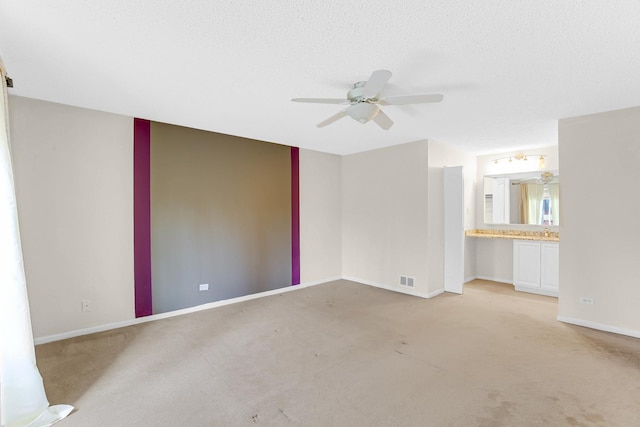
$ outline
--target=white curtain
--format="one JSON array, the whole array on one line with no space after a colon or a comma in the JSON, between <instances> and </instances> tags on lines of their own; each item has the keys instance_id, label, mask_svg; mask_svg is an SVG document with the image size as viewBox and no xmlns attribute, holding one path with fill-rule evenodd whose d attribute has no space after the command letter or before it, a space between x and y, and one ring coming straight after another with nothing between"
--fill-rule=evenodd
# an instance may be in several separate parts
<instances>
[{"instance_id":1,"label":"white curtain","mask_svg":"<svg viewBox=\"0 0 640 427\"><path fill-rule=\"evenodd\" d=\"M58 405L50 407L46 397L42 379L36 365L35 355L19 231L17 210L9 141L8 98L6 84L6 73L0 58L0 73L2 88L0 103L0 426L5 427L37 427L48 426L65 417L72 411L73 407L66 405Z\"/></svg>"},{"instance_id":2,"label":"white curtain","mask_svg":"<svg viewBox=\"0 0 640 427\"><path fill-rule=\"evenodd\" d=\"M544 190L544 186L540 184L526 184L528 197L527 216L528 219L527 224L540 224L540 220L541 208Z\"/></svg>"}]
</instances>

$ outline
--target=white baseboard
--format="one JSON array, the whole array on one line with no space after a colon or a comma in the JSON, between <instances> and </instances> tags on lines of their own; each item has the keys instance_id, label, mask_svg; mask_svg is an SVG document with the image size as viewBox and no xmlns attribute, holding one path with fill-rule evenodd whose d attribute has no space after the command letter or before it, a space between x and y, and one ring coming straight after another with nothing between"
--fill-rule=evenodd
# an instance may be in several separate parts
<instances>
[{"instance_id":1,"label":"white baseboard","mask_svg":"<svg viewBox=\"0 0 640 427\"><path fill-rule=\"evenodd\" d=\"M464 279L464 283L468 283L478 278L477 276L472 276Z\"/></svg>"},{"instance_id":2,"label":"white baseboard","mask_svg":"<svg viewBox=\"0 0 640 427\"><path fill-rule=\"evenodd\" d=\"M498 278L485 276L479 276L481 275L474 277L477 279L492 281L503 283L505 283L513 285L513 280L511 279Z\"/></svg>"},{"instance_id":3,"label":"white baseboard","mask_svg":"<svg viewBox=\"0 0 640 427\"><path fill-rule=\"evenodd\" d=\"M636 338L640 338L640 331L622 328L618 327L585 320L566 317L558 315L557 320L559 321L575 325L603 331L608 332L624 335Z\"/></svg>"},{"instance_id":4,"label":"white baseboard","mask_svg":"<svg viewBox=\"0 0 640 427\"><path fill-rule=\"evenodd\" d=\"M441 289L428 293L426 298L432 298L437 296L445 292L445 290L446 289L442 288Z\"/></svg>"},{"instance_id":5,"label":"white baseboard","mask_svg":"<svg viewBox=\"0 0 640 427\"><path fill-rule=\"evenodd\" d=\"M521 287L515 286L515 290L519 292L522 292L535 294L552 297L558 298L558 291L553 291L537 288Z\"/></svg>"},{"instance_id":6,"label":"white baseboard","mask_svg":"<svg viewBox=\"0 0 640 427\"><path fill-rule=\"evenodd\" d=\"M288 286L282 288L238 297L204 304L193 307L153 315L100 325L92 327L79 329L63 333L34 338L34 344L41 344L109 330L177 316L241 302L278 294L289 292L341 279L341 277L333 277L326 279L302 283L298 285Z\"/></svg>"},{"instance_id":7,"label":"white baseboard","mask_svg":"<svg viewBox=\"0 0 640 427\"><path fill-rule=\"evenodd\" d=\"M313 281L306 282L300 283L302 284L291 286L295 288L298 287L307 287L325 283L341 280L343 278L340 276L333 276L335 277L331 277Z\"/></svg>"},{"instance_id":8,"label":"white baseboard","mask_svg":"<svg viewBox=\"0 0 640 427\"><path fill-rule=\"evenodd\" d=\"M430 293L425 293L417 291L412 288L404 286L393 286L379 283L355 277L349 276L343 276L343 279L379 288L395 292L406 294L423 298L431 298L440 294L445 291L444 289L440 290Z\"/></svg>"}]
</instances>

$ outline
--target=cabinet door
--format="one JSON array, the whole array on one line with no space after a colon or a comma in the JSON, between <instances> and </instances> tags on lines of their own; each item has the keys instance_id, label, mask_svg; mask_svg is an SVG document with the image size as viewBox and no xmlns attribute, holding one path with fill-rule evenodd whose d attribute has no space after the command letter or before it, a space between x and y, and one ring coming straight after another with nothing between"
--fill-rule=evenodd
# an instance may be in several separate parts
<instances>
[{"instance_id":1,"label":"cabinet door","mask_svg":"<svg viewBox=\"0 0 640 427\"><path fill-rule=\"evenodd\" d=\"M519 287L540 288L541 271L540 242L514 240L514 261L514 286Z\"/></svg>"},{"instance_id":2,"label":"cabinet door","mask_svg":"<svg viewBox=\"0 0 640 427\"><path fill-rule=\"evenodd\" d=\"M547 290L558 291L559 287L559 243L541 243L541 288Z\"/></svg>"},{"instance_id":3,"label":"cabinet door","mask_svg":"<svg viewBox=\"0 0 640 427\"><path fill-rule=\"evenodd\" d=\"M462 294L464 281L464 187L463 166L444 168L444 276L444 287L445 291Z\"/></svg>"}]
</instances>

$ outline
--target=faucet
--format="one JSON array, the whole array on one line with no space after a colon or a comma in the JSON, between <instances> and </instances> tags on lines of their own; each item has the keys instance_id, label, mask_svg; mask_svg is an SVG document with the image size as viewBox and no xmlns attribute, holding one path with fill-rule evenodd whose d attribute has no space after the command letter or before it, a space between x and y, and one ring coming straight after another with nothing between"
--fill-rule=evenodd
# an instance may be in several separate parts
<instances>
[{"instance_id":1,"label":"faucet","mask_svg":"<svg viewBox=\"0 0 640 427\"><path fill-rule=\"evenodd\" d=\"M544 229L544 236L548 238L549 236L550 238L550 233L548 228L546 226Z\"/></svg>"}]
</instances>

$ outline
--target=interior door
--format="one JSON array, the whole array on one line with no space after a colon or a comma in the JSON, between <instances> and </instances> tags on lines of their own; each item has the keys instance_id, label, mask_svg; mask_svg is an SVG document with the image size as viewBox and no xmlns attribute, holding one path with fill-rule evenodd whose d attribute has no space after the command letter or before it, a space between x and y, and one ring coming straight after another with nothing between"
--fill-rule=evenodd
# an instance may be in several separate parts
<instances>
[{"instance_id":1,"label":"interior door","mask_svg":"<svg viewBox=\"0 0 640 427\"><path fill-rule=\"evenodd\" d=\"M444 287L445 291L459 294L463 294L464 274L464 191L463 166L444 167Z\"/></svg>"}]
</instances>

